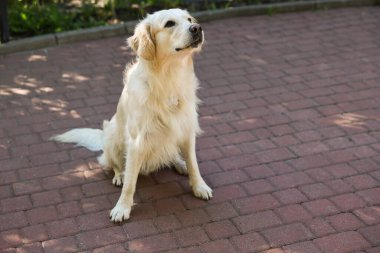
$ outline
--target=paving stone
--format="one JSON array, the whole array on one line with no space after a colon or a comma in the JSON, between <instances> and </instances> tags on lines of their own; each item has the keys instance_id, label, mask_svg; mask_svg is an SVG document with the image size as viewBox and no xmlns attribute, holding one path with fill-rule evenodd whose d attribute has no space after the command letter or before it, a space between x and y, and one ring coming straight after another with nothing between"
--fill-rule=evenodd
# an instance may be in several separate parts
<instances>
[{"instance_id":1,"label":"paving stone","mask_svg":"<svg viewBox=\"0 0 380 253\"><path fill-rule=\"evenodd\" d=\"M353 231L348 231L350 232L345 232L331 235L326 237L319 238L314 240L314 243L325 252L332 252L341 253L357 251L363 249L367 248L371 245L357 232Z\"/></svg>"},{"instance_id":2,"label":"paving stone","mask_svg":"<svg viewBox=\"0 0 380 253\"><path fill-rule=\"evenodd\" d=\"M262 232L264 236L268 241L271 247L281 246L284 245L306 240L309 240L313 238L313 234L303 225L300 223L293 223L295 224L286 225L278 227L265 230Z\"/></svg>"}]
</instances>

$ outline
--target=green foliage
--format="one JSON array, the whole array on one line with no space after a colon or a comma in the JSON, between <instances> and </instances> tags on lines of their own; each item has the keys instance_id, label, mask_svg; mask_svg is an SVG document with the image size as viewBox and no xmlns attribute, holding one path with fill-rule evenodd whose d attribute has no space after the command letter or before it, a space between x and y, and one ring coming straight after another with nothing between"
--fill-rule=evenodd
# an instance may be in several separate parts
<instances>
[{"instance_id":1,"label":"green foliage","mask_svg":"<svg viewBox=\"0 0 380 253\"><path fill-rule=\"evenodd\" d=\"M9 17L10 31L12 35L24 35L28 36L33 35L60 31L68 20L67 16L63 15L55 5L49 6L40 6L36 4L27 5L19 4L15 4L10 7L9 12Z\"/></svg>"},{"instance_id":2,"label":"green foliage","mask_svg":"<svg viewBox=\"0 0 380 253\"><path fill-rule=\"evenodd\" d=\"M75 28L83 28L96 26L103 25L107 24L107 22L112 16L111 10L107 8L102 8L96 7L96 6L89 3L85 3L87 4L82 5L82 7L73 11L72 12L73 17L72 21L74 29Z\"/></svg>"},{"instance_id":3,"label":"green foliage","mask_svg":"<svg viewBox=\"0 0 380 253\"><path fill-rule=\"evenodd\" d=\"M80 8L72 9L68 9L61 5L55 3L43 4L39 4L39 1L33 0L28 4L20 2L15 2L10 5L9 10L9 20L11 37L21 37L52 33L82 28L97 26L106 24L106 22L110 17L110 13L91 4L83 4Z\"/></svg>"}]
</instances>

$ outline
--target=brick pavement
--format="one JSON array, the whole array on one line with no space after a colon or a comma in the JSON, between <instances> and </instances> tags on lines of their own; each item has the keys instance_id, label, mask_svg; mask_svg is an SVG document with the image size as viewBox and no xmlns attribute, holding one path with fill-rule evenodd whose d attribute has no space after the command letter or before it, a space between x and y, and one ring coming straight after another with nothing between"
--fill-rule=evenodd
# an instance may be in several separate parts
<instances>
[{"instance_id":1,"label":"brick pavement","mask_svg":"<svg viewBox=\"0 0 380 253\"><path fill-rule=\"evenodd\" d=\"M124 252L128 249L132 252L285 252L308 253L380 252L380 32L380 9L376 7L236 18L205 23L207 45L196 61L196 70L202 84L199 94L204 102L200 109L200 122L205 132L198 140L197 149L202 174L214 190L214 198L208 202L196 199L191 194L187 178L168 170L162 170L150 176L140 176L131 221L116 226L108 221L108 213L117 200L120 189L111 185L111 173L99 167L92 152L47 141L51 135L75 127L99 127L102 120L112 116L121 90L123 66L133 58L125 47L124 36L75 44L0 57L0 251L8 252Z\"/></svg>"}]
</instances>

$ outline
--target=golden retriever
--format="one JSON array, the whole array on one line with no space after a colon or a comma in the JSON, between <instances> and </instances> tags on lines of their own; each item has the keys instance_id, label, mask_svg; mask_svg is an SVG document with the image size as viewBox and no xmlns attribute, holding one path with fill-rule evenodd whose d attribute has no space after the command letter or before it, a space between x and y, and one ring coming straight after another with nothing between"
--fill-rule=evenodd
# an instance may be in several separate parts
<instances>
[{"instance_id":1,"label":"golden retriever","mask_svg":"<svg viewBox=\"0 0 380 253\"><path fill-rule=\"evenodd\" d=\"M188 12L180 9L171 9L159 11L149 15L136 26L134 33L128 40L128 44L137 55L137 61L126 69L124 79L124 87L118 103L116 112L110 121L104 121L103 130L84 128L71 130L63 134L51 138L56 141L76 143L91 150L104 150L98 158L99 164L113 169L115 174L112 183L118 186L123 185L121 195L117 203L110 213L111 221L120 222L129 218L131 210L138 174L148 174L166 165L172 165L180 174L189 174L189 182L195 196L204 199L212 198L212 191L202 178L198 166L195 149L196 136L200 131L198 120L197 107L199 101L196 95L198 84L193 65L193 55L201 50L204 40L204 34L202 28Z\"/></svg>"}]
</instances>

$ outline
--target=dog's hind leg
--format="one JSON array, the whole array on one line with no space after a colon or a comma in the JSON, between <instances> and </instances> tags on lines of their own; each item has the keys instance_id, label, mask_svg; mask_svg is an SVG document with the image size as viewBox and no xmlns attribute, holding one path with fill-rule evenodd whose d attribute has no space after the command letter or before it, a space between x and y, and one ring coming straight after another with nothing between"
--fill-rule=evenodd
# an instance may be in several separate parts
<instances>
[{"instance_id":1,"label":"dog's hind leg","mask_svg":"<svg viewBox=\"0 0 380 253\"><path fill-rule=\"evenodd\" d=\"M125 158L124 153L125 155L124 148L124 138L123 131L118 128L116 124L115 118L114 116L110 122L104 122L104 127L103 125L105 135L104 142L104 154L103 154L105 162L109 167L113 169L114 173L114 178L113 176L112 183L116 186L122 186L124 181L124 172L123 174L124 168Z\"/></svg>"},{"instance_id":2,"label":"dog's hind leg","mask_svg":"<svg viewBox=\"0 0 380 253\"><path fill-rule=\"evenodd\" d=\"M123 185L124 181L124 170L122 169L124 166L124 162L116 161L115 160L112 164L112 167L114 172L114 176L112 180L112 182L114 185L119 187Z\"/></svg>"},{"instance_id":3,"label":"dog's hind leg","mask_svg":"<svg viewBox=\"0 0 380 253\"><path fill-rule=\"evenodd\" d=\"M123 172L120 168L107 158L105 153L104 153L97 158L97 159L100 165L101 165L108 168L112 168L112 169L114 172L114 176L112 180L112 184L116 186L122 186L124 180L124 176Z\"/></svg>"},{"instance_id":4,"label":"dog's hind leg","mask_svg":"<svg viewBox=\"0 0 380 253\"><path fill-rule=\"evenodd\" d=\"M174 167L174 168L177 172L178 173L181 175L188 175L188 172L185 161L179 156L181 155L177 155L177 156L173 162L172 163Z\"/></svg>"},{"instance_id":5,"label":"dog's hind leg","mask_svg":"<svg viewBox=\"0 0 380 253\"><path fill-rule=\"evenodd\" d=\"M124 175L125 159L123 154L124 150L120 149L119 146L115 146L114 151L112 154L113 155L112 160L113 158L113 165L112 167L114 172L114 176L112 182L115 186L122 186L124 182Z\"/></svg>"},{"instance_id":6,"label":"dog's hind leg","mask_svg":"<svg viewBox=\"0 0 380 253\"><path fill-rule=\"evenodd\" d=\"M112 183L116 186L121 186L123 185L124 177L124 172L123 174L120 170L116 169L112 169L114 170L114 176L112 180Z\"/></svg>"}]
</instances>

